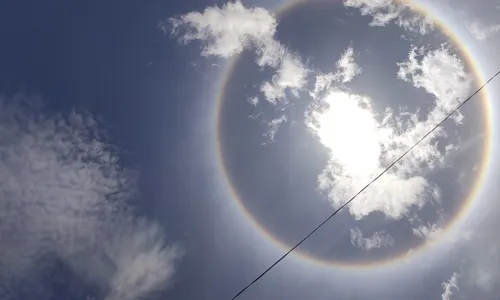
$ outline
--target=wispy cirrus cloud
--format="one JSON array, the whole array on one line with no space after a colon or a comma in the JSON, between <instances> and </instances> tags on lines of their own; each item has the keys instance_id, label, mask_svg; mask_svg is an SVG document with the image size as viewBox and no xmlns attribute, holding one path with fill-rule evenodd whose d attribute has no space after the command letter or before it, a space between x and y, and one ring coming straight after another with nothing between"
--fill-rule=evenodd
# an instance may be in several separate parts
<instances>
[{"instance_id":1,"label":"wispy cirrus cloud","mask_svg":"<svg viewBox=\"0 0 500 300\"><path fill-rule=\"evenodd\" d=\"M346 83L351 81L358 75L362 72L361 68L357 63L354 58L354 52L353 47L349 46L345 51L340 58L337 63L337 69L336 76L342 83Z\"/></svg>"},{"instance_id":2,"label":"wispy cirrus cloud","mask_svg":"<svg viewBox=\"0 0 500 300\"><path fill-rule=\"evenodd\" d=\"M385 26L391 23L394 23L407 31L422 34L426 34L434 29L434 20L427 16L421 14L409 3L401 3L400 1L390 0L345 0L343 4L347 7L358 8L363 16L372 16L371 26Z\"/></svg>"},{"instance_id":3,"label":"wispy cirrus cloud","mask_svg":"<svg viewBox=\"0 0 500 300\"><path fill-rule=\"evenodd\" d=\"M424 225L421 225L415 228L413 228L413 234L418 237L422 239L429 239L434 240L438 238L441 233L442 235L442 228L438 227L438 225L436 224L428 224Z\"/></svg>"},{"instance_id":4,"label":"wispy cirrus cloud","mask_svg":"<svg viewBox=\"0 0 500 300\"><path fill-rule=\"evenodd\" d=\"M275 136L279 129L282 124L287 122L289 118L285 115L283 115L278 118L271 120L268 124L268 130L262 135L266 138L266 142L262 143L264 144L275 141Z\"/></svg>"},{"instance_id":5,"label":"wispy cirrus cloud","mask_svg":"<svg viewBox=\"0 0 500 300\"><path fill-rule=\"evenodd\" d=\"M137 175L134 171L120 167L116 151L106 143L93 118L87 114L73 113L67 116L46 113L29 105L31 99L21 96L8 98L1 96L0 101L0 174L3 179L0 188L0 235L2 242L0 249L0 278L2 282L15 282L24 278L37 279L33 268L47 256L55 256L80 277L106 291L105 299L139 299L168 285L174 275L176 263L182 254L179 247L168 243L164 238L162 229L153 222L133 216L127 206L127 201L136 195L135 183ZM44 299L45 295L40 292L39 299ZM0 290L9 288L1 285Z\"/></svg>"},{"instance_id":6,"label":"wispy cirrus cloud","mask_svg":"<svg viewBox=\"0 0 500 300\"><path fill-rule=\"evenodd\" d=\"M442 294L442 300L450 300L455 291L458 291L458 280L459 274L455 272L452 275L448 281L442 283L443 289L444 290Z\"/></svg>"},{"instance_id":7,"label":"wispy cirrus cloud","mask_svg":"<svg viewBox=\"0 0 500 300\"><path fill-rule=\"evenodd\" d=\"M354 58L354 50L352 46L349 46L343 53L336 63L336 71L324 74L322 73L316 74L315 78L314 89L311 91L309 91L309 95L313 98L317 98L321 92L327 90L335 83L340 84L344 84L350 82L357 76L361 74L362 69L357 63Z\"/></svg>"},{"instance_id":8,"label":"wispy cirrus cloud","mask_svg":"<svg viewBox=\"0 0 500 300\"><path fill-rule=\"evenodd\" d=\"M247 99L247 102L253 106L257 106L259 104L259 100L258 97L254 97L256 96L252 97L251 97Z\"/></svg>"},{"instance_id":9,"label":"wispy cirrus cloud","mask_svg":"<svg viewBox=\"0 0 500 300\"><path fill-rule=\"evenodd\" d=\"M474 21L467 24L467 28L469 31L477 40L484 41L497 34L500 32L500 24L484 24L478 21Z\"/></svg>"},{"instance_id":10,"label":"wispy cirrus cloud","mask_svg":"<svg viewBox=\"0 0 500 300\"><path fill-rule=\"evenodd\" d=\"M458 279L458 285L462 287L461 292L468 298L476 297L482 299L495 299L500 291L500 242L498 239L498 230L500 223L500 206L494 201L489 201L487 209L480 216L481 220L474 226L466 228L468 232L467 237L461 245L462 250L460 258L461 260L461 270ZM499 190L495 187L490 190L493 195ZM462 230L459 235L464 235ZM492 174L493 177L498 174Z\"/></svg>"},{"instance_id":11,"label":"wispy cirrus cloud","mask_svg":"<svg viewBox=\"0 0 500 300\"><path fill-rule=\"evenodd\" d=\"M351 235L351 244L364 250L369 250L383 248L391 247L394 243L394 239L389 235L383 231L378 231L374 233L371 237L364 237L361 231L357 229L351 229L350 233Z\"/></svg>"}]
</instances>

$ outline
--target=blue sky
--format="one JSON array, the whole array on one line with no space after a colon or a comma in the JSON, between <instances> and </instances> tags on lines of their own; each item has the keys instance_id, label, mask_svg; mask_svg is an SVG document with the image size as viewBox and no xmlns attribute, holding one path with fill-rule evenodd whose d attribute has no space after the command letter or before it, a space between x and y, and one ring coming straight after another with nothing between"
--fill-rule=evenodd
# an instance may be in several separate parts
<instances>
[{"instance_id":1,"label":"blue sky","mask_svg":"<svg viewBox=\"0 0 500 300\"><path fill-rule=\"evenodd\" d=\"M4 1L0 5L0 244L0 299L229 299L362 187L465 98L500 67L493 58L500 43L500 2L485 0L476 5L463 1L418 2L424 10L389 0L306 1L283 10L285 2L219 1L23 1ZM495 230L500 211L496 202L496 96L499 88L498 79L488 87L488 97L471 101L442 127L291 255L242 295L240 299L497 299L500 249Z\"/></svg>"}]
</instances>

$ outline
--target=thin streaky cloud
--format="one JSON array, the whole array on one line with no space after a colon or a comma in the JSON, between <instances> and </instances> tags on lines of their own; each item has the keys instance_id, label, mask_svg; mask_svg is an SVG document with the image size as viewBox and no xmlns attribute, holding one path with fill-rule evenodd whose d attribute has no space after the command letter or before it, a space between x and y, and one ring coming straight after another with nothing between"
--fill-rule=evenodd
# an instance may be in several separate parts
<instances>
[{"instance_id":1,"label":"thin streaky cloud","mask_svg":"<svg viewBox=\"0 0 500 300\"><path fill-rule=\"evenodd\" d=\"M500 32L500 24L490 24L486 25L481 22L477 21L474 21L467 24L467 28L469 31L477 40L484 41L497 34Z\"/></svg>"},{"instance_id":2,"label":"thin streaky cloud","mask_svg":"<svg viewBox=\"0 0 500 300\"><path fill-rule=\"evenodd\" d=\"M395 24L409 32L418 33L424 35L433 30L435 26L434 20L427 16L421 14L409 3L403 3L393 0L345 0L343 4L347 7L358 8L363 16L368 16L372 17L371 26L377 26L382 27L391 23Z\"/></svg>"},{"instance_id":3,"label":"thin streaky cloud","mask_svg":"<svg viewBox=\"0 0 500 300\"><path fill-rule=\"evenodd\" d=\"M459 273L456 272L452 274L452 275L448 281L442 283L443 291L442 296L441 294L442 300L451 300L453 295L459 290L458 287L458 281Z\"/></svg>"},{"instance_id":4,"label":"thin streaky cloud","mask_svg":"<svg viewBox=\"0 0 500 300\"><path fill-rule=\"evenodd\" d=\"M414 235L422 239L426 239L437 240L442 233L442 228L441 228L436 224L424 224L412 229Z\"/></svg>"},{"instance_id":5,"label":"thin streaky cloud","mask_svg":"<svg viewBox=\"0 0 500 300\"><path fill-rule=\"evenodd\" d=\"M309 91L309 95L314 99L318 99L321 93L327 90L331 87L333 83L344 84L352 81L356 77L362 73L362 69L355 60L354 55L354 50L352 46L350 46L343 52L341 56L338 60L335 65L336 70L334 72L324 73L318 72L315 77L314 88L312 91Z\"/></svg>"},{"instance_id":6,"label":"thin streaky cloud","mask_svg":"<svg viewBox=\"0 0 500 300\"><path fill-rule=\"evenodd\" d=\"M31 271L46 255L52 255L63 262L82 278L108 292L106 299L140 299L169 285L175 272L175 266L182 253L179 247L168 243L164 238L162 228L154 222L134 217L126 202L138 195L135 185L138 172L120 167L116 150L105 142L104 135L98 130L96 121L88 114L72 113L68 116L47 113L30 105L30 97L17 96L12 98L0 97L0 172L3 181L0 187L0 235L2 242L0 249L0 280L6 282L15 282L24 278L36 280L37 274ZM45 295L39 294L40 299L44 299Z\"/></svg>"},{"instance_id":7,"label":"thin streaky cloud","mask_svg":"<svg viewBox=\"0 0 500 300\"><path fill-rule=\"evenodd\" d=\"M354 58L354 51L352 47L348 47L342 55L337 64L337 69L338 69L336 74L339 79L342 83L346 83L352 81L356 76L360 74L362 70L356 62Z\"/></svg>"},{"instance_id":8,"label":"thin streaky cloud","mask_svg":"<svg viewBox=\"0 0 500 300\"><path fill-rule=\"evenodd\" d=\"M350 233L351 237L351 243L352 245L367 251L374 249L386 248L392 246L394 243L394 239L388 234L383 231L374 232L372 236L368 237L364 237L362 232L357 228L355 229L351 229Z\"/></svg>"},{"instance_id":9,"label":"thin streaky cloud","mask_svg":"<svg viewBox=\"0 0 500 300\"><path fill-rule=\"evenodd\" d=\"M268 124L268 130L262 136L266 137L266 141L262 143L263 145L274 142L275 140L276 133L278 132L280 126L288 121L288 117L285 115L283 115L278 118L271 120Z\"/></svg>"},{"instance_id":10,"label":"thin streaky cloud","mask_svg":"<svg viewBox=\"0 0 500 300\"><path fill-rule=\"evenodd\" d=\"M253 97L249 97L247 100L247 102L253 106L257 106L259 102L259 98L255 96Z\"/></svg>"}]
</instances>

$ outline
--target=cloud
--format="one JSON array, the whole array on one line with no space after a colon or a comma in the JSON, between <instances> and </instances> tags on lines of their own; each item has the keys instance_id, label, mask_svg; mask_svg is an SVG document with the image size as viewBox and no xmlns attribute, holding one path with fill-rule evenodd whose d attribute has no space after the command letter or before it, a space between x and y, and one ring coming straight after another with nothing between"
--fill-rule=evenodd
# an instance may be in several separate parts
<instances>
[{"instance_id":1,"label":"cloud","mask_svg":"<svg viewBox=\"0 0 500 300\"><path fill-rule=\"evenodd\" d=\"M443 163L443 166L448 167L454 166L457 160L461 159L464 154L474 149L484 142L485 134L481 133L470 138L463 140L458 136L456 144L450 144L445 147L445 152L446 152ZM465 170L462 172L468 171L465 173L472 171L469 169ZM466 179L465 177L461 179ZM464 174L463 176L468 175Z\"/></svg>"},{"instance_id":2,"label":"cloud","mask_svg":"<svg viewBox=\"0 0 500 300\"><path fill-rule=\"evenodd\" d=\"M433 50L412 47L407 60L398 64L398 78L413 84L417 88L421 88L434 97L434 104L427 113L426 117L422 122L418 112L414 113L404 112L397 117L393 115L392 109L387 110L384 122L386 126L393 125L397 131L388 130L387 134L391 137L390 143L383 145L387 152L385 164L392 162L401 154L400 150L411 146L437 124L457 106L462 101L468 97L472 87L472 75L465 70L464 62L452 52L444 43L440 48ZM403 172L412 171L421 167L425 164L432 169L443 162L444 157L437 148L436 139L440 137L445 138L446 134L442 128L438 128L396 168ZM457 124L461 124L464 116L457 111L451 118ZM403 135L396 134L396 132L406 131ZM407 117L404 121L401 117Z\"/></svg>"},{"instance_id":3,"label":"cloud","mask_svg":"<svg viewBox=\"0 0 500 300\"><path fill-rule=\"evenodd\" d=\"M267 142L262 144L266 144L268 142L274 142L275 138L275 136L278 130L282 123L284 123L288 121L288 119L286 115L282 115L281 117L274 119L268 123L268 131L263 134L267 138Z\"/></svg>"},{"instance_id":4,"label":"cloud","mask_svg":"<svg viewBox=\"0 0 500 300\"><path fill-rule=\"evenodd\" d=\"M393 0L345 0L343 4L347 7L358 8L363 16L372 16L371 26L385 26L392 22L409 32L414 32L422 34L426 34L434 29L434 21L429 17L421 14L413 7L408 3L403 3Z\"/></svg>"},{"instance_id":5,"label":"cloud","mask_svg":"<svg viewBox=\"0 0 500 300\"><path fill-rule=\"evenodd\" d=\"M338 79L339 78L342 83L346 83L352 81L356 76L360 74L362 70L354 60L354 51L352 47L348 47L341 57L337 63L338 70L336 74Z\"/></svg>"},{"instance_id":6,"label":"cloud","mask_svg":"<svg viewBox=\"0 0 500 300\"><path fill-rule=\"evenodd\" d=\"M414 235L422 239L428 239L435 240L439 238L439 237L442 233L442 228L438 227L438 225L436 224L427 224L425 225L421 225L416 228L412 229Z\"/></svg>"},{"instance_id":7,"label":"cloud","mask_svg":"<svg viewBox=\"0 0 500 300\"><path fill-rule=\"evenodd\" d=\"M416 88L422 88L437 99L436 103L435 114L442 113L438 115L433 115L434 118L442 118L444 113L448 113L456 107L460 101L463 101L469 94L472 82L472 76L465 69L463 61L456 55L451 53L450 49L445 43L438 49L429 51L424 48L411 47L408 60L398 64L399 68L398 75L399 78L412 83Z\"/></svg>"},{"instance_id":8,"label":"cloud","mask_svg":"<svg viewBox=\"0 0 500 300\"><path fill-rule=\"evenodd\" d=\"M222 7L215 6L206 8L203 13L191 12L179 17L170 18L161 26L165 32L169 32L175 36L179 36L179 41L186 44L196 40L204 43L201 53L204 56L214 56L227 58L240 53L244 50L251 50L257 55L256 64L260 67L271 67L275 72L270 81L262 82L261 91L269 102L275 105L281 100L285 99L287 90L296 95L305 86L308 70L297 55L295 55L274 38L276 32L277 22L273 14L262 8L247 8L239 1L225 3Z\"/></svg>"},{"instance_id":9,"label":"cloud","mask_svg":"<svg viewBox=\"0 0 500 300\"><path fill-rule=\"evenodd\" d=\"M442 299L445 300L450 300L452 295L454 294L453 291L458 291L458 285L457 281L458 281L459 274L455 272L456 273L453 273L450 279L446 282L442 283L443 288L444 290L442 295Z\"/></svg>"},{"instance_id":10,"label":"cloud","mask_svg":"<svg viewBox=\"0 0 500 300\"><path fill-rule=\"evenodd\" d=\"M268 101L273 104L277 104L277 101L285 98L285 91L290 90L294 96L298 97L298 93L303 86L307 83L306 78L308 71L298 57L288 54L287 54L282 57L280 66L278 67L277 72L272 78L271 82L264 82L261 87L261 90Z\"/></svg>"},{"instance_id":11,"label":"cloud","mask_svg":"<svg viewBox=\"0 0 500 300\"><path fill-rule=\"evenodd\" d=\"M323 144L330 150L332 158L340 163L347 172L355 174L370 175L377 169L381 149L377 138L379 125L374 117L374 113L369 107L363 108L362 106L370 105L370 98L348 93L341 90L334 89L330 89L328 94L322 100L324 107L323 109L310 111L307 116L307 123Z\"/></svg>"},{"instance_id":12,"label":"cloud","mask_svg":"<svg viewBox=\"0 0 500 300\"><path fill-rule=\"evenodd\" d=\"M392 135L387 135L386 131L396 132L393 128L387 128L375 119L375 114L371 107L372 100L367 97L348 93L344 91L332 89L322 100L323 108L314 108L306 114L307 124L313 133L317 135L321 142L330 152L330 160L318 177L319 189L327 191L328 197L335 207L339 207L365 186L369 181L383 170L382 160L388 154L383 151L383 145L391 142ZM350 213L359 219L375 211L383 212L387 216L395 219L399 219L407 214L412 206L422 207L426 202L439 196L439 191L424 178L417 175L412 175L410 171L398 173L396 169L388 172L357 198L349 207ZM415 155L428 155L423 152Z\"/></svg>"},{"instance_id":13,"label":"cloud","mask_svg":"<svg viewBox=\"0 0 500 300\"><path fill-rule=\"evenodd\" d=\"M445 117L459 102L467 97L471 84L471 77L464 69L464 63L444 46L431 51L421 48L412 48L406 61L399 63L399 78L411 83L418 88L422 88L435 99L428 112L397 110L387 107L383 114L376 114L372 107L373 100L367 96L357 95L340 88L331 86L333 82L316 81L315 90L310 94L317 97L306 113L306 124L328 150L331 157L318 178L319 188L327 193L329 199L336 208L342 205L416 142ZM383 176L362 193L349 207L349 212L358 219L363 218L376 210L395 220L407 215L412 207L420 208L430 201L438 201L440 197L440 190L421 175L423 168L432 170L442 165L446 152L437 148L437 142L447 137L443 129L438 129ZM461 117L454 118L456 124L461 123ZM321 95L317 92L324 88L326 92ZM423 235L424 227L421 231L416 231Z\"/></svg>"},{"instance_id":14,"label":"cloud","mask_svg":"<svg viewBox=\"0 0 500 300\"><path fill-rule=\"evenodd\" d=\"M499 213L500 213L499 207L495 201L489 201L484 209L479 211L473 223L463 226L453 234L448 234L445 236L450 257L456 257L460 271L453 274L450 279L443 283L443 299L453 299L460 286L460 299L496 299L499 292L500 280L500 242L498 239L498 230L500 223ZM497 187L492 187L487 193L493 195L497 194ZM488 201L488 196L480 201ZM496 173L491 175L495 177Z\"/></svg>"},{"instance_id":15,"label":"cloud","mask_svg":"<svg viewBox=\"0 0 500 300\"><path fill-rule=\"evenodd\" d=\"M315 78L315 85L314 90L309 92L309 94L313 99L317 99L318 98L320 93L330 88L333 82L337 81L338 77L337 75L333 73L329 73L325 74L319 73Z\"/></svg>"},{"instance_id":16,"label":"cloud","mask_svg":"<svg viewBox=\"0 0 500 300\"><path fill-rule=\"evenodd\" d=\"M387 128L377 121L371 107L371 98L348 93L344 91L332 89L322 100L324 107L319 109L314 108L306 114L307 124L313 133L317 135L321 142L330 151L330 160L318 177L319 188L326 191L330 200L335 207L339 207L360 190L374 177L382 171L381 159L386 155L383 151L382 144L390 142L391 136L386 135ZM390 171L382 177L363 193L349 207L350 213L359 219L375 211L383 212L387 216L395 219L399 219L407 214L412 206L422 207L426 202L439 196L439 192L424 178L420 176Z\"/></svg>"},{"instance_id":17,"label":"cloud","mask_svg":"<svg viewBox=\"0 0 500 300\"><path fill-rule=\"evenodd\" d=\"M309 94L312 98L317 99L320 93L327 90L331 87L333 83L347 83L351 81L362 72L362 70L354 59L354 51L352 47L348 47L344 52L339 59L336 64L336 71L324 74L322 73L317 74L315 78L315 83L314 90L309 92Z\"/></svg>"},{"instance_id":18,"label":"cloud","mask_svg":"<svg viewBox=\"0 0 500 300\"><path fill-rule=\"evenodd\" d=\"M261 8L245 8L240 1L226 3L222 8L216 6L206 8L203 13L195 12L191 12L176 18L169 18L167 22L162 24L162 28L166 31L169 31L176 36L180 36L179 40L184 43L189 43L196 40L206 42L201 53L205 56L219 56L227 58L233 55L241 53L244 49L254 47L258 48L265 47L273 41L273 37L276 31L277 23L273 15L266 10Z\"/></svg>"},{"instance_id":19,"label":"cloud","mask_svg":"<svg viewBox=\"0 0 500 300\"><path fill-rule=\"evenodd\" d=\"M484 25L483 23L476 21L467 24L467 28L472 35L477 39L483 41L498 33L500 30L500 24L498 24Z\"/></svg>"},{"instance_id":20,"label":"cloud","mask_svg":"<svg viewBox=\"0 0 500 300\"><path fill-rule=\"evenodd\" d=\"M428 111L408 111L389 107L381 114L374 112L371 98L345 91L342 85L352 80L362 71L354 59L354 51L352 47L347 48L336 64L336 70L330 73L316 75L313 89L308 92L314 100L306 112L306 124L328 150L331 157L318 178L319 188L326 192L333 206L337 207L343 204L431 129L468 95L472 81L460 58L453 54L449 46L443 44L440 48L432 50L422 47L412 47L409 52L408 59L399 63L398 77L416 87L421 88L434 98L434 103ZM274 72L270 80L264 80L260 89L266 99L272 104L288 104L287 92L295 96L307 87L310 72L297 54L292 53L274 38L277 22L272 14L261 8L245 8L240 1L226 3L223 7L208 7L203 13L193 12L180 17L169 19L170 31L184 42L199 40L204 43L202 54L227 57L249 49L255 53L257 66L271 68ZM412 207L420 208L430 201L439 200L440 190L421 175L423 169L433 170L442 165L445 153L437 148L438 142L447 137L443 129L439 128L370 188L366 191L349 207L350 213L359 219L375 211L383 212L386 216L397 219L407 215ZM433 27L432 21L416 13L412 7L389 0L347 0L344 5L359 8L362 14L373 16L373 26L381 26L393 22L408 30L424 33ZM269 130L263 135L273 141L279 126L288 119L286 114L269 122ZM458 113L452 118L458 125L462 120L463 116Z\"/></svg>"},{"instance_id":21,"label":"cloud","mask_svg":"<svg viewBox=\"0 0 500 300\"><path fill-rule=\"evenodd\" d=\"M383 231L375 232L370 238L365 238L360 230L356 228L357 229L351 229L350 233L351 235L351 244L365 250L369 250L381 248L386 248L392 246L394 243L394 239Z\"/></svg>"},{"instance_id":22,"label":"cloud","mask_svg":"<svg viewBox=\"0 0 500 300\"><path fill-rule=\"evenodd\" d=\"M478 225L470 229L472 232L469 239L463 244L464 248L462 259L464 261L461 279L459 285L467 288L471 287L481 292L483 296L478 298L494 299L494 295L498 295L500 283L500 242L498 238L498 229L500 225L500 208L494 201L490 201L487 208L479 217ZM491 195L499 194L496 187L490 190ZM462 292L468 292L467 290Z\"/></svg>"},{"instance_id":23,"label":"cloud","mask_svg":"<svg viewBox=\"0 0 500 300\"><path fill-rule=\"evenodd\" d=\"M247 100L247 102L253 106L257 106L259 102L259 101L258 97L254 97L256 96L252 97L249 97Z\"/></svg>"},{"instance_id":24,"label":"cloud","mask_svg":"<svg viewBox=\"0 0 500 300\"><path fill-rule=\"evenodd\" d=\"M0 249L0 281L5 282L28 279L37 280L33 269L48 256L53 256L66 265L78 276L108 292L106 299L139 299L170 284L175 269L175 265L181 254L179 247L166 243L161 229L157 224L133 216L126 202L137 194L135 187L136 173L119 166L117 152L106 143L93 118L86 114L73 113L68 116L44 114L42 110L30 105L32 99L20 96L9 99L0 96L0 174L3 179L0 188L0 235L2 242ZM43 299L44 295L40 294L38 299Z\"/></svg>"}]
</instances>

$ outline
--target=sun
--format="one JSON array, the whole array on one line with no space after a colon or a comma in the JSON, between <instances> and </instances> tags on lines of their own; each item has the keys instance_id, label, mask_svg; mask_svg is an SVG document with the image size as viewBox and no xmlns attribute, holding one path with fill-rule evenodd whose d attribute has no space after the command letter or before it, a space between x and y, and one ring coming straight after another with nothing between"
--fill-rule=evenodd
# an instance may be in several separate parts
<instances>
[{"instance_id":1,"label":"sun","mask_svg":"<svg viewBox=\"0 0 500 300\"><path fill-rule=\"evenodd\" d=\"M380 169L380 160L381 152L380 135L379 131L380 125L377 121L374 114L371 109L370 100L361 96L350 94L345 91L329 91L322 101L326 106L325 110L312 112L308 123L310 127L316 134L322 143L331 153L331 159L335 161L342 169L342 171L355 177L369 177L378 170Z\"/></svg>"}]
</instances>

